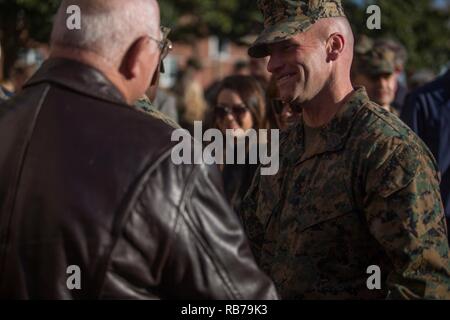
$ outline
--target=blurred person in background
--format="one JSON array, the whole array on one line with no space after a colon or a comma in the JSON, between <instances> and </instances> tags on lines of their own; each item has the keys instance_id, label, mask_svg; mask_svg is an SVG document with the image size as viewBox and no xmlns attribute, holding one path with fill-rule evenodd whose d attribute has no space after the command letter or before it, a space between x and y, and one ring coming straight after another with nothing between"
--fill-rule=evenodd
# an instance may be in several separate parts
<instances>
[{"instance_id":1,"label":"blurred person in background","mask_svg":"<svg viewBox=\"0 0 450 320\"><path fill-rule=\"evenodd\" d=\"M271 75L267 69L268 59L267 57L259 58L249 57L249 64L248 64L250 76L254 77L260 84L265 91L270 83ZM254 42L258 36L257 34L249 34L239 39L239 43L244 46L250 47Z\"/></svg>"},{"instance_id":2,"label":"blurred person in background","mask_svg":"<svg viewBox=\"0 0 450 320\"><path fill-rule=\"evenodd\" d=\"M153 104L156 109L174 121L178 123L179 117L177 107L177 98L172 92L168 90L163 88L159 88L154 99Z\"/></svg>"},{"instance_id":3,"label":"blurred person in background","mask_svg":"<svg viewBox=\"0 0 450 320\"><path fill-rule=\"evenodd\" d=\"M257 80L249 76L244 76L234 75L224 79L220 84L213 111L214 119L214 127L220 129L225 138L226 130L233 130L236 136L249 129L254 129L258 131L260 129L267 129L266 110L264 92ZM258 164L250 164L246 155L246 164L226 164L221 166L223 176L225 192L234 209L238 209L243 198L251 183ZM259 138L257 142L261 142Z\"/></svg>"},{"instance_id":4,"label":"blurred person in background","mask_svg":"<svg viewBox=\"0 0 450 320\"><path fill-rule=\"evenodd\" d=\"M400 114L402 108L405 102L406 97L409 91L406 77L405 70L406 63L408 59L408 53L404 45L399 41L393 38L387 37L383 37L375 40L374 47L385 47L393 51L395 55L395 61L394 59L395 68L395 72L397 76L397 82L395 96L394 100L391 104L396 114Z\"/></svg>"},{"instance_id":5,"label":"blurred person in background","mask_svg":"<svg viewBox=\"0 0 450 320\"><path fill-rule=\"evenodd\" d=\"M36 72L38 65L34 63L29 63L22 59L18 59L14 64L11 71L10 79L14 87L14 92L15 94L19 93L22 89L24 85L32 76Z\"/></svg>"},{"instance_id":6,"label":"blurred person in background","mask_svg":"<svg viewBox=\"0 0 450 320\"><path fill-rule=\"evenodd\" d=\"M398 78L398 74L395 69L395 53L390 49L384 46L369 46L363 51L356 51L352 68L352 83L357 86L362 86L366 88L369 98L384 109L397 115L399 115L398 111L393 108L392 104L395 99L395 94L397 90Z\"/></svg>"},{"instance_id":7,"label":"blurred person in background","mask_svg":"<svg viewBox=\"0 0 450 320\"><path fill-rule=\"evenodd\" d=\"M405 105L402 111L401 118L427 145L430 149L438 163L441 178L440 189L444 206L448 226L450 231L450 69L445 74L439 77L435 80L415 90L407 97Z\"/></svg>"},{"instance_id":8,"label":"blurred person in background","mask_svg":"<svg viewBox=\"0 0 450 320\"><path fill-rule=\"evenodd\" d=\"M187 129L192 135L193 133L194 121L203 121L205 117L205 113L207 109L207 103L205 98L204 91L199 79L203 66L197 58L190 58L187 62L185 69L180 72L177 82L173 89L173 91L176 96L178 106L179 122L182 128Z\"/></svg>"},{"instance_id":9,"label":"blurred person in background","mask_svg":"<svg viewBox=\"0 0 450 320\"><path fill-rule=\"evenodd\" d=\"M234 63L232 75L242 75L246 76L250 75L250 70L249 66L250 66L249 62L246 60L239 60Z\"/></svg>"}]
</instances>

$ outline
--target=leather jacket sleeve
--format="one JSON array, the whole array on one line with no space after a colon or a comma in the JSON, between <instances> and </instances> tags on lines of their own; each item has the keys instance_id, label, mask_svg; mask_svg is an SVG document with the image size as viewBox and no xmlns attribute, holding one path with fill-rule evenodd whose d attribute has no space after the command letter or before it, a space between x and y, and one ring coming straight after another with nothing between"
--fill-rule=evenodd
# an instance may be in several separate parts
<instances>
[{"instance_id":1,"label":"leather jacket sleeve","mask_svg":"<svg viewBox=\"0 0 450 320\"><path fill-rule=\"evenodd\" d=\"M128 219L124 232L113 252L103 291L103 297L114 296L116 290L132 292L130 298L138 298L205 299L277 299L277 293L271 281L256 265L239 219L227 203L221 186L220 173L216 167L201 165L187 165L175 166L167 158L154 173L150 174ZM151 213L155 203L165 203L155 212ZM142 288L143 283L147 286Z\"/></svg>"}]
</instances>

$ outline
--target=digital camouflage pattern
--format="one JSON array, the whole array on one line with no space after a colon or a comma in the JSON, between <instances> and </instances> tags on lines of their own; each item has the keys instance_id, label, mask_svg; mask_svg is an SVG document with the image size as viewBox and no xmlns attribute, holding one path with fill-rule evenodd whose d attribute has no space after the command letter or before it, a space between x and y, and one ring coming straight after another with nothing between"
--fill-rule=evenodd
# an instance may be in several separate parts
<instances>
[{"instance_id":1,"label":"digital camouflage pattern","mask_svg":"<svg viewBox=\"0 0 450 320\"><path fill-rule=\"evenodd\" d=\"M276 176L262 176L257 172L252 185L244 200L240 214L256 258L263 270L273 279L283 299L379 299L388 297L393 299L428 298L450 299L450 260L443 209L439 191L439 176L434 158L420 139L396 117L370 101L363 87L357 89L345 106L331 122L321 129L315 147L305 152L303 121L282 135L280 143L280 170ZM381 268L381 290L369 290L367 268L375 264Z\"/></svg>"},{"instance_id":2,"label":"digital camouflage pattern","mask_svg":"<svg viewBox=\"0 0 450 320\"><path fill-rule=\"evenodd\" d=\"M322 18L340 17L344 17L345 14L340 0L259 0L258 5L264 17L264 29L255 42L249 49L249 55L256 58L261 58L268 55L266 45L268 44L286 40L299 33L307 31L316 21Z\"/></svg>"},{"instance_id":3,"label":"digital camouflage pattern","mask_svg":"<svg viewBox=\"0 0 450 320\"><path fill-rule=\"evenodd\" d=\"M142 111L148 114L153 117L161 120L172 127L177 129L181 128L180 125L173 120L172 119L156 109L152 104L148 97L144 96L136 102L134 106L140 111Z\"/></svg>"},{"instance_id":4,"label":"digital camouflage pattern","mask_svg":"<svg viewBox=\"0 0 450 320\"><path fill-rule=\"evenodd\" d=\"M359 55L364 54L373 48L374 44L374 40L371 38L365 35L360 35L354 45L354 51L356 55Z\"/></svg>"},{"instance_id":5,"label":"digital camouflage pattern","mask_svg":"<svg viewBox=\"0 0 450 320\"><path fill-rule=\"evenodd\" d=\"M355 61L356 71L365 74L369 76L375 76L383 74L391 74L395 72L396 66L396 56L394 51L385 46L373 46L359 51L355 49Z\"/></svg>"}]
</instances>

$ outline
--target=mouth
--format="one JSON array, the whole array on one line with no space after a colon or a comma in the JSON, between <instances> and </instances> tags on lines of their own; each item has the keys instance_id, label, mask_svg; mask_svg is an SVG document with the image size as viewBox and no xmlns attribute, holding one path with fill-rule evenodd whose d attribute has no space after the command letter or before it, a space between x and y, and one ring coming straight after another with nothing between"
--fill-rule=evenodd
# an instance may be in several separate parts
<instances>
[{"instance_id":1,"label":"mouth","mask_svg":"<svg viewBox=\"0 0 450 320\"><path fill-rule=\"evenodd\" d=\"M291 80L291 79L295 77L296 73L288 73L277 77L277 81L280 83L286 82Z\"/></svg>"},{"instance_id":2,"label":"mouth","mask_svg":"<svg viewBox=\"0 0 450 320\"><path fill-rule=\"evenodd\" d=\"M236 130L241 128L240 127L237 123L233 122L234 123L230 123L226 125L226 129Z\"/></svg>"}]
</instances>

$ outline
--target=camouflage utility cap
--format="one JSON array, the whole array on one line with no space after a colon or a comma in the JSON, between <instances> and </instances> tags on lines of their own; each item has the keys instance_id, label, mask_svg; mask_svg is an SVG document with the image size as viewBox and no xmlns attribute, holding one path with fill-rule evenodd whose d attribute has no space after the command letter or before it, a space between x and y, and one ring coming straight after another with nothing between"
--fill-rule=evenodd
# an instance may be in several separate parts
<instances>
[{"instance_id":1,"label":"camouflage utility cap","mask_svg":"<svg viewBox=\"0 0 450 320\"><path fill-rule=\"evenodd\" d=\"M322 18L345 17L344 10L340 0L259 0L258 5L264 16L264 29L252 46L249 48L248 52L251 57L260 58L264 57L268 55L267 44L279 42L288 39L297 34L306 31L318 20Z\"/></svg>"},{"instance_id":2,"label":"camouflage utility cap","mask_svg":"<svg viewBox=\"0 0 450 320\"><path fill-rule=\"evenodd\" d=\"M356 64L358 72L371 76L377 76L383 74L391 74L395 72L395 52L386 47L380 46L378 47L374 47L366 52L361 54L356 53Z\"/></svg>"}]
</instances>

